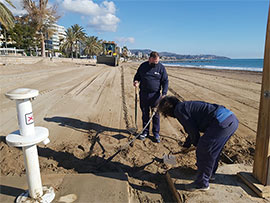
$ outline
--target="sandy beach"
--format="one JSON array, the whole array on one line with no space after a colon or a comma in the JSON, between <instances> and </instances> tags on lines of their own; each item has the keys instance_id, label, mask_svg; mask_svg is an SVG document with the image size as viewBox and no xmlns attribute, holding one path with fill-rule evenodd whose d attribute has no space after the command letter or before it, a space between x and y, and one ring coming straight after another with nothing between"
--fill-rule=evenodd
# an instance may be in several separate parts
<instances>
[{"instance_id":1,"label":"sandy beach","mask_svg":"<svg viewBox=\"0 0 270 203\"><path fill-rule=\"evenodd\" d=\"M15 102L6 98L4 94L13 89L23 87L39 90L40 95L32 102L35 121L35 126L42 126L49 129L51 142L46 146L40 144L38 148L41 174L64 173L88 173L112 171L129 173L129 183L133 188L138 199L147 201L151 192L142 193L139 188L145 188L156 191L161 183L157 174L161 174L170 168L160 161L164 154L179 151L181 143L185 140L185 133L179 123L173 119L161 118L161 143L153 143L150 137L144 141L136 140L133 146L117 155L112 161L100 168L96 166L115 153L119 147L127 143L134 136L128 131L135 127L134 114L134 105L135 91L132 83L133 77L140 63L130 62L122 63L117 68L92 62L65 61L44 59L34 63L24 64L0 63L0 83L1 89L0 100L1 128L0 132L1 140L0 146L1 176L13 176L26 174L21 149L9 147L5 141L5 136L18 129ZM255 147L262 73L258 72L198 69L190 68L166 67L169 78L169 90L168 95L174 95L183 100L200 100L212 103L222 104L233 111L239 120L239 129L226 145L223 153L235 163L242 163L252 167ZM177 156L177 167L185 168L191 170L196 169L194 151L185 156ZM142 130L141 113L138 108L138 122L139 130ZM226 163L226 157L222 157L220 164Z\"/></svg>"}]
</instances>

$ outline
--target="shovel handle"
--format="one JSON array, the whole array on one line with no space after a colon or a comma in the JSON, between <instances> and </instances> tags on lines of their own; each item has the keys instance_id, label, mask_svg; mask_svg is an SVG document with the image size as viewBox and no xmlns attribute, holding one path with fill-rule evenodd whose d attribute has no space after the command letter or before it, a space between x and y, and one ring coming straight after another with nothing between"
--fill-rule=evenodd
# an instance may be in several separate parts
<instances>
[{"instance_id":1,"label":"shovel handle","mask_svg":"<svg viewBox=\"0 0 270 203\"><path fill-rule=\"evenodd\" d=\"M135 94L138 95L138 86L135 86Z\"/></svg>"},{"instance_id":2,"label":"shovel handle","mask_svg":"<svg viewBox=\"0 0 270 203\"><path fill-rule=\"evenodd\" d=\"M138 104L137 105L138 101L138 88L139 87L135 86L135 123L136 129L138 129L137 122L137 110L138 106L137 108Z\"/></svg>"}]
</instances>

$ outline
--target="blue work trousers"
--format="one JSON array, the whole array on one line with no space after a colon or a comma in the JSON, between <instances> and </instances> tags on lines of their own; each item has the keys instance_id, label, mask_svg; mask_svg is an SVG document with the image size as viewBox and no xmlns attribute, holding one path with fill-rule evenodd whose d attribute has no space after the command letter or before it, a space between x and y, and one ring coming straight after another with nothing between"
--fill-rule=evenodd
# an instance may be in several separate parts
<instances>
[{"instance_id":1,"label":"blue work trousers","mask_svg":"<svg viewBox=\"0 0 270 203\"><path fill-rule=\"evenodd\" d=\"M198 171L197 176L195 182L198 186L205 187L209 187L209 180L212 175L214 175L218 167L218 163L220 155L224 146L229 139L234 133L237 130L239 121L234 114L230 115L230 116L220 123L215 119L214 120L207 129L203 136L199 140L197 147L196 154Z\"/></svg>"},{"instance_id":2,"label":"blue work trousers","mask_svg":"<svg viewBox=\"0 0 270 203\"><path fill-rule=\"evenodd\" d=\"M142 112L143 128L145 127L150 118L150 110L155 107L156 107L159 101L160 97L160 92L152 92L152 93L140 91L140 107ZM152 122L153 123L152 130L154 137L159 136L160 126L160 117L158 111L154 116ZM144 130L143 134L145 134L149 135L149 127L151 125L148 125L148 127Z\"/></svg>"}]
</instances>

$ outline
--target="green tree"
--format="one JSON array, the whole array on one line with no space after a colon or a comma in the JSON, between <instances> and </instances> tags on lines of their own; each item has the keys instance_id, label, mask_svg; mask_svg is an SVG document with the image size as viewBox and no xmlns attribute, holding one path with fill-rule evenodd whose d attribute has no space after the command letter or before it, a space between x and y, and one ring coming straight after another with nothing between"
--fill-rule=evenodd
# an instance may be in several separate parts
<instances>
[{"instance_id":1,"label":"green tree","mask_svg":"<svg viewBox=\"0 0 270 203\"><path fill-rule=\"evenodd\" d=\"M74 25L70 27L72 28L75 38L75 55L77 59L78 57L78 50L80 50L79 47L79 43L85 40L86 35L82 26L80 26L77 24Z\"/></svg>"},{"instance_id":2,"label":"green tree","mask_svg":"<svg viewBox=\"0 0 270 203\"><path fill-rule=\"evenodd\" d=\"M8 31L8 33L13 41L16 43L15 46L20 49L25 49L26 51L29 50L30 52L31 48L32 48L36 47L38 42L37 43L36 36L36 32L35 28L30 25L29 24L26 20L27 16L22 17L18 18L17 19L13 28Z\"/></svg>"},{"instance_id":3,"label":"green tree","mask_svg":"<svg viewBox=\"0 0 270 203\"><path fill-rule=\"evenodd\" d=\"M76 37L74 32L72 28L68 28L65 32L66 32L66 37L63 42L60 47L61 51L62 51L67 54L71 55L71 56L73 60L73 52L74 48L73 44L74 45L76 41Z\"/></svg>"},{"instance_id":4,"label":"green tree","mask_svg":"<svg viewBox=\"0 0 270 203\"><path fill-rule=\"evenodd\" d=\"M85 38L85 44L84 53L88 55L89 56L99 55L102 51L103 49L102 44L102 40L98 40L98 37L92 36Z\"/></svg>"},{"instance_id":5,"label":"green tree","mask_svg":"<svg viewBox=\"0 0 270 203\"><path fill-rule=\"evenodd\" d=\"M52 25L58 20L60 16L57 15L57 8L56 6L48 7L48 0L39 0L39 2L38 3L33 0L23 0L23 5L25 9L28 13L29 14L30 22L31 22L33 27L35 27L37 32L38 32L39 37L41 46L41 51L42 57L45 57L45 35L50 36L55 31L52 29Z\"/></svg>"}]
</instances>

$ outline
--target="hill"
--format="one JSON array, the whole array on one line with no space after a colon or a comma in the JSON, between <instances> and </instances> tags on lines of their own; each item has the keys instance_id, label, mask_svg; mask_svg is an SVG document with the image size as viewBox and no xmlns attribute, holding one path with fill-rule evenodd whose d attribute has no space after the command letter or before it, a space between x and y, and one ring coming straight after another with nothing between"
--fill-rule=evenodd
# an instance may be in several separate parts
<instances>
[{"instance_id":1,"label":"hill","mask_svg":"<svg viewBox=\"0 0 270 203\"><path fill-rule=\"evenodd\" d=\"M184 55L168 52L159 52L160 56L163 57L168 57L178 59L230 59L230 58L223 56L219 56L207 54L195 55ZM136 55L140 52L144 54L150 54L152 50L148 49L130 49L131 53Z\"/></svg>"}]
</instances>

